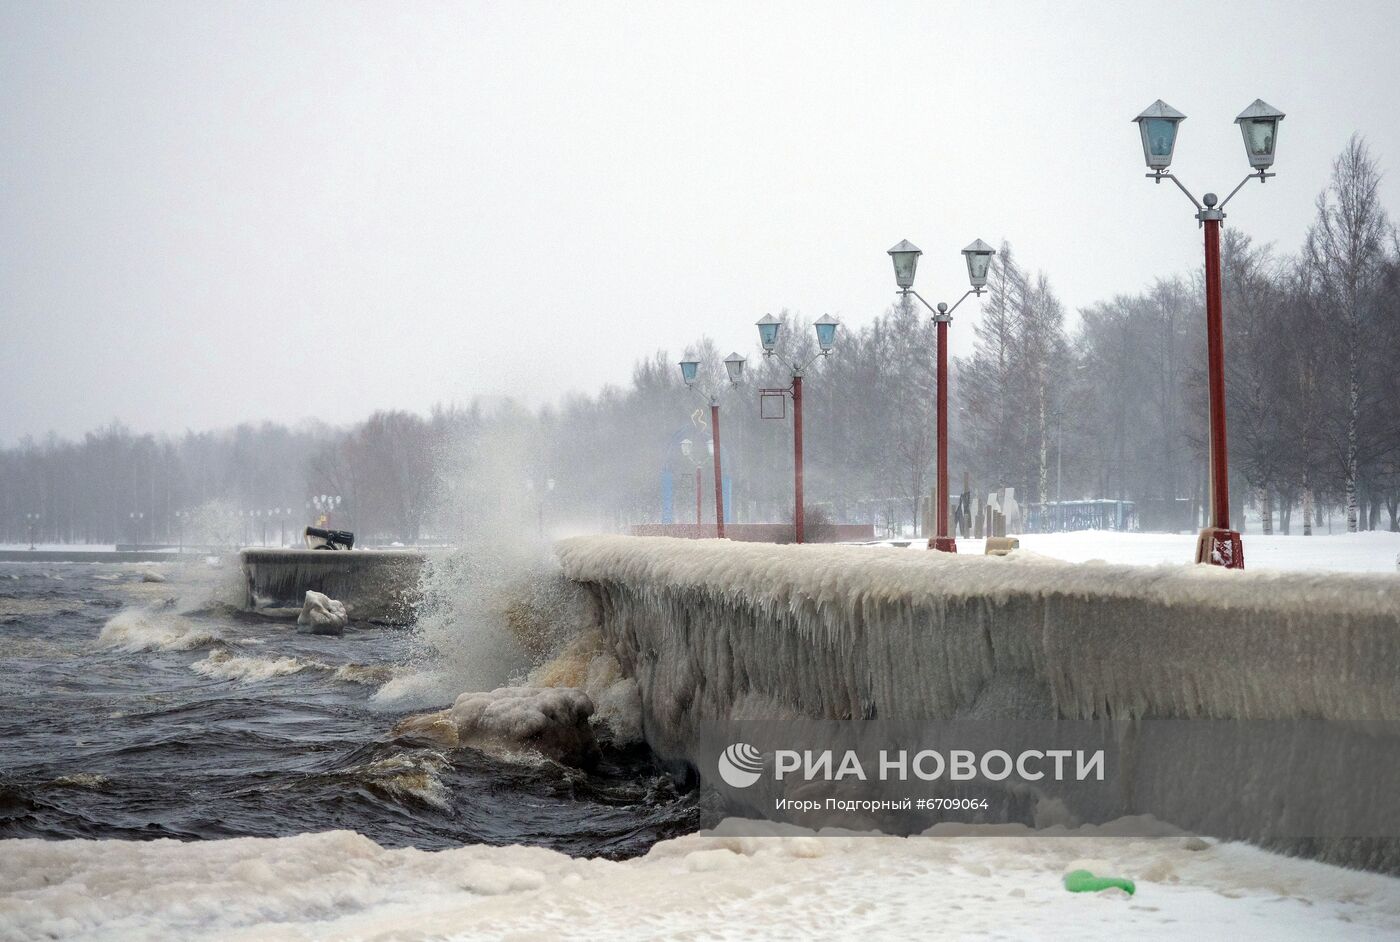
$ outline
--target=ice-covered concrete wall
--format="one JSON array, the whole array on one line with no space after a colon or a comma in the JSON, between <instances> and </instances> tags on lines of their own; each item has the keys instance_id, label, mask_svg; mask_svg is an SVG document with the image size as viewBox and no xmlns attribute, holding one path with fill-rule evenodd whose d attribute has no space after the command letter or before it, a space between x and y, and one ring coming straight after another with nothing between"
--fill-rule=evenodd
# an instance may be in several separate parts
<instances>
[{"instance_id":1,"label":"ice-covered concrete wall","mask_svg":"<svg viewBox=\"0 0 1400 942\"><path fill-rule=\"evenodd\" d=\"M565 539L556 547L565 575L591 591L605 642L640 688L645 737L660 754L686 760L708 731L734 721L807 717L821 719L977 719L1205 718L1229 720L1400 720L1400 576L1223 571L1213 567L1071 564L1025 554L988 558L852 546L786 546L619 536ZM1400 844L1390 837L1360 842L1279 840L1267 813L1249 813L1231 825L1231 835L1342 862L1400 872ZM1161 784L1168 795L1177 787L1165 778L1142 784L1146 794ZM1192 786L1217 787L1201 773Z\"/></svg>"},{"instance_id":2,"label":"ice-covered concrete wall","mask_svg":"<svg viewBox=\"0 0 1400 942\"><path fill-rule=\"evenodd\" d=\"M834 718L944 718L982 713L1050 717L1204 717L1238 719L1400 719L1400 577L1268 572L1229 572L1212 567L1071 564L1028 555L985 557L848 546L783 546L599 535L564 540L557 549L565 574L596 594L605 636L641 687L650 740L663 749L681 746L694 722L769 714Z\"/></svg>"}]
</instances>

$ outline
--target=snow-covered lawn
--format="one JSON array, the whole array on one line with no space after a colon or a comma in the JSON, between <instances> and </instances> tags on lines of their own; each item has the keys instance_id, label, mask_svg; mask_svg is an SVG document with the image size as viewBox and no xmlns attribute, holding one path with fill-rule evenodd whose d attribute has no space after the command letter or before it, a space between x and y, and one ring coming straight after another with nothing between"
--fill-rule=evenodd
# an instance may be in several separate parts
<instances>
[{"instance_id":1,"label":"snow-covered lawn","mask_svg":"<svg viewBox=\"0 0 1400 942\"><path fill-rule=\"evenodd\" d=\"M116 548L115 544L61 544L37 543L33 548L38 551L51 552L73 551L92 552L113 552ZM9 551L26 551L30 550L30 543L0 543L0 550Z\"/></svg>"},{"instance_id":2,"label":"snow-covered lawn","mask_svg":"<svg viewBox=\"0 0 1400 942\"><path fill-rule=\"evenodd\" d=\"M995 937L1014 939L1393 939L1400 935L1400 879L1274 856L1252 847L1176 837L1151 838L1014 836L882 837L832 836L745 837L754 822L726 822L718 834L691 835L659 844L644 858L621 863L576 859L538 848L470 846L441 852L387 849L344 830L272 840L242 839L191 843L118 841L19 841L0 844L0 938L440 939L885 939ZM1062 874L1083 864L1135 880L1138 893L1071 894L1063 888Z\"/></svg>"},{"instance_id":3,"label":"snow-covered lawn","mask_svg":"<svg viewBox=\"0 0 1400 942\"><path fill-rule=\"evenodd\" d=\"M1400 552L1400 532L1371 531L1354 534L1287 535L1244 534L1245 563L1248 569L1298 570L1395 573ZM1194 560L1195 534L1131 533L1108 531L1084 531L1068 533L1020 535L1022 549L1071 562L1094 560L1132 564L1190 563ZM958 553L981 554L984 550L984 540L958 540ZM925 549L926 540L913 540L910 549Z\"/></svg>"}]
</instances>

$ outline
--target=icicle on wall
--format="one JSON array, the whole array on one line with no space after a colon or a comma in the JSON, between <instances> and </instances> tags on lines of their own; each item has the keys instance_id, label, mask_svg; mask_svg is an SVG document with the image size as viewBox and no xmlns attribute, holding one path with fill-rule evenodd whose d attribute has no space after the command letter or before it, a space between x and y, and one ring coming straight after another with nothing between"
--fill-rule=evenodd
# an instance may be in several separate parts
<instances>
[{"instance_id":1,"label":"icicle on wall","mask_svg":"<svg viewBox=\"0 0 1400 942\"><path fill-rule=\"evenodd\" d=\"M942 718L1013 713L1026 718L1150 717L1400 719L1400 579L1386 576L1224 571L1210 567L1071 564L1022 553L1006 557L961 556L848 546L789 546L617 536L564 539L556 548L566 576L594 591L605 638L641 690L649 741L661 751L684 755L687 737L699 724L741 718Z\"/></svg>"}]
</instances>

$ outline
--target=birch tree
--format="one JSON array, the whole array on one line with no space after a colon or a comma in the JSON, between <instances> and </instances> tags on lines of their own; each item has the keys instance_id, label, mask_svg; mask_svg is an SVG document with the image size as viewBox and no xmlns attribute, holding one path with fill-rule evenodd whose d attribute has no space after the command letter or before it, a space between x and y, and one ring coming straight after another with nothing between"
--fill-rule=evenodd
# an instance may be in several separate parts
<instances>
[{"instance_id":1,"label":"birch tree","mask_svg":"<svg viewBox=\"0 0 1400 942\"><path fill-rule=\"evenodd\" d=\"M1365 306L1371 300L1380 275L1389 223L1379 199L1380 174L1364 139L1356 134L1333 163L1330 182L1317 199L1317 216L1306 240L1304 252L1340 328L1340 359L1346 377L1341 426L1341 454L1348 533L1358 531L1359 430L1361 422L1363 353L1367 331Z\"/></svg>"}]
</instances>

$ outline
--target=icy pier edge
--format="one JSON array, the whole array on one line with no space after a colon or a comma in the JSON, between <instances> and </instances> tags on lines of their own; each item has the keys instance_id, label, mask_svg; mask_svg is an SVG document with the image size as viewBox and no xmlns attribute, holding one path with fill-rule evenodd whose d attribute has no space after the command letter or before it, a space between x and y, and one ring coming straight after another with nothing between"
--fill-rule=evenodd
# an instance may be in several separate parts
<instances>
[{"instance_id":1,"label":"icy pier edge","mask_svg":"<svg viewBox=\"0 0 1400 942\"><path fill-rule=\"evenodd\" d=\"M1020 552L1000 559L853 546L775 545L621 536L588 536L563 540L555 547L565 575L594 593L604 636L641 689L648 739L662 749L680 747L695 722L758 715L857 718L868 716L928 718L964 715L1010 685L1019 708L1049 717L1206 717L1226 719L1400 719L1400 577L1224 570L1211 567L1072 564Z\"/></svg>"}]
</instances>

